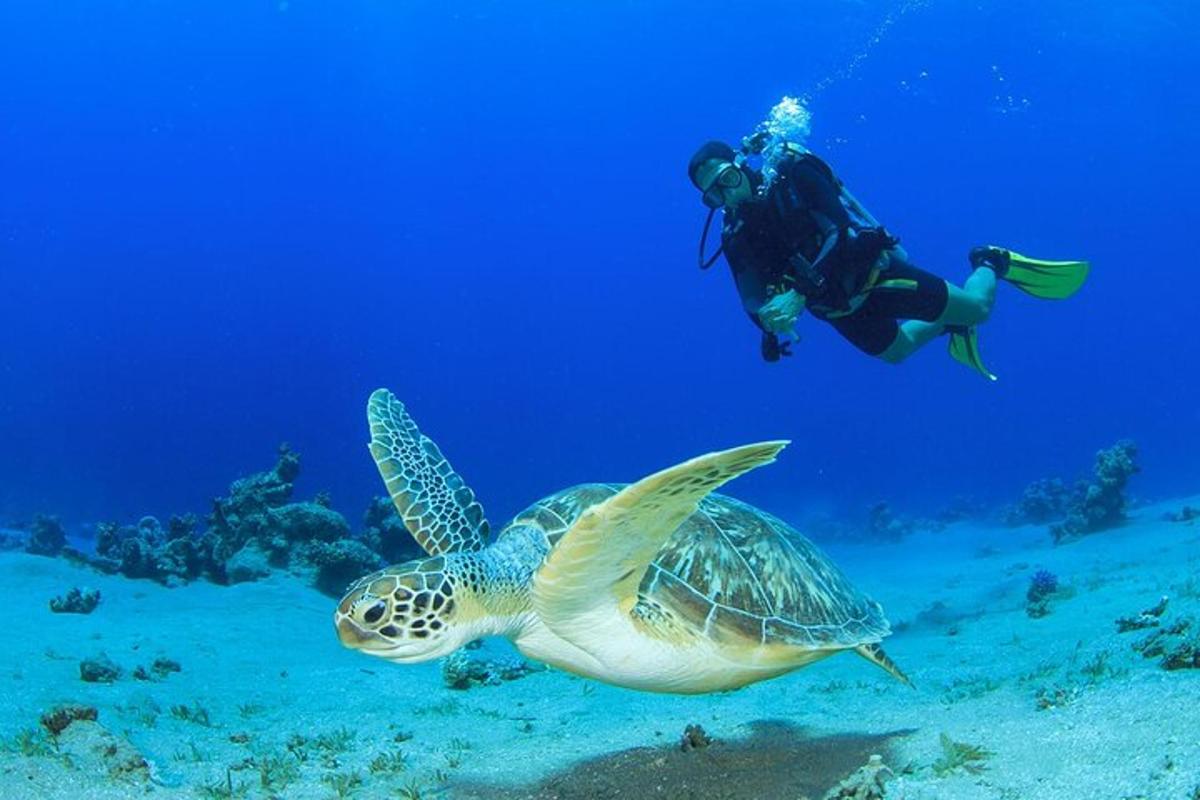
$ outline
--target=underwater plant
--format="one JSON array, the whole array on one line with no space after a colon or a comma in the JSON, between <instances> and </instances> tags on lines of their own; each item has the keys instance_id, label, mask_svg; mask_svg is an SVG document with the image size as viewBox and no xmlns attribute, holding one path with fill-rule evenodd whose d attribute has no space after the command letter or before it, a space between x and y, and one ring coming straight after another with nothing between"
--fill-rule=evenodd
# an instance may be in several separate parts
<instances>
[{"instance_id":1,"label":"underwater plant","mask_svg":"<svg viewBox=\"0 0 1200 800\"><path fill-rule=\"evenodd\" d=\"M1059 582L1056 574L1044 569L1040 569L1031 576L1029 586L1026 593L1026 614L1033 618L1040 618L1046 616L1050 613L1049 605L1051 598L1059 591Z\"/></svg>"},{"instance_id":2,"label":"underwater plant","mask_svg":"<svg viewBox=\"0 0 1200 800\"><path fill-rule=\"evenodd\" d=\"M208 710L197 702L193 702L192 706L188 706L183 704L177 704L170 707L170 714L176 719L183 721L192 723L204 727L211 727L212 724Z\"/></svg>"},{"instance_id":3,"label":"underwater plant","mask_svg":"<svg viewBox=\"0 0 1200 800\"><path fill-rule=\"evenodd\" d=\"M355 772L337 772L322 776L322 782L328 785L333 790L335 797L340 799L352 796L363 784L362 776Z\"/></svg>"},{"instance_id":4,"label":"underwater plant","mask_svg":"<svg viewBox=\"0 0 1200 800\"><path fill-rule=\"evenodd\" d=\"M293 758L269 753L263 753L254 758L259 774L259 786L268 792L279 793L300 776L299 762Z\"/></svg>"},{"instance_id":5,"label":"underwater plant","mask_svg":"<svg viewBox=\"0 0 1200 800\"><path fill-rule=\"evenodd\" d=\"M983 772L986 768L983 763L994 754L982 746L955 741L943 732L940 736L940 742L943 753L932 765L933 773L939 777L945 777L960 770L974 775Z\"/></svg>"},{"instance_id":6,"label":"underwater plant","mask_svg":"<svg viewBox=\"0 0 1200 800\"><path fill-rule=\"evenodd\" d=\"M403 772L407 769L407 755L402 749L397 749L381 752L370 762L368 769L373 774L395 774Z\"/></svg>"}]
</instances>

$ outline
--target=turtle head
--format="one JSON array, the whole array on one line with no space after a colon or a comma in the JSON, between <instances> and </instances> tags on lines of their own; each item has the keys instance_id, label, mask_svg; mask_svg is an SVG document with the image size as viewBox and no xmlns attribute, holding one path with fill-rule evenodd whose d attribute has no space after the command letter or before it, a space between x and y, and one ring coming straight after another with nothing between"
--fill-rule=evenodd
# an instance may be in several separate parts
<instances>
[{"instance_id":1,"label":"turtle head","mask_svg":"<svg viewBox=\"0 0 1200 800\"><path fill-rule=\"evenodd\" d=\"M465 579L473 574L464 571L456 558L439 556L392 566L362 578L352 585L336 607L334 622L340 641L347 647L397 662L422 662L447 655L468 642L486 633L486 615Z\"/></svg>"}]
</instances>

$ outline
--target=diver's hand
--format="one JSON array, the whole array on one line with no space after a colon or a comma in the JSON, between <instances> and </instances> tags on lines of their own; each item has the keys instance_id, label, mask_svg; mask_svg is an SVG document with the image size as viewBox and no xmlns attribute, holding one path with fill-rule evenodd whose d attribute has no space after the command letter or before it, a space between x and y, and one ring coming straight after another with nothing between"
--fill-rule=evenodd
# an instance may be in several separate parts
<instances>
[{"instance_id":1,"label":"diver's hand","mask_svg":"<svg viewBox=\"0 0 1200 800\"><path fill-rule=\"evenodd\" d=\"M761 340L760 351L763 359L768 362L775 362L779 361L781 357L789 357L792 355L791 348L791 342L787 340L780 340L774 333L764 332Z\"/></svg>"},{"instance_id":2,"label":"diver's hand","mask_svg":"<svg viewBox=\"0 0 1200 800\"><path fill-rule=\"evenodd\" d=\"M758 310L757 315L764 329L770 333L777 334L787 333L791 331L797 319L804 309L805 305L805 298L794 290L789 290L775 296Z\"/></svg>"}]
</instances>

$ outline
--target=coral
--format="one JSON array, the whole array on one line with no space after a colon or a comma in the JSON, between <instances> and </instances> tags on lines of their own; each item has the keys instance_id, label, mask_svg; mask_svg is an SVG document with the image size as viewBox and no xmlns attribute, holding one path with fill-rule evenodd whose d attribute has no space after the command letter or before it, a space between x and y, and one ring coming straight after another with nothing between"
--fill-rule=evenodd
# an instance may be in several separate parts
<instances>
[{"instance_id":1,"label":"coral","mask_svg":"<svg viewBox=\"0 0 1200 800\"><path fill-rule=\"evenodd\" d=\"M384 564L379 555L358 540L343 538L332 542L320 541L309 541L299 548L295 556L297 561L313 572L313 584L321 591L332 596L338 596L343 593L348 585L361 576L381 568Z\"/></svg>"},{"instance_id":2,"label":"coral","mask_svg":"<svg viewBox=\"0 0 1200 800\"><path fill-rule=\"evenodd\" d=\"M289 542L325 541L329 542L350 537L350 526L341 515L321 505L314 503L293 503L267 511L270 527Z\"/></svg>"},{"instance_id":3,"label":"coral","mask_svg":"<svg viewBox=\"0 0 1200 800\"><path fill-rule=\"evenodd\" d=\"M963 495L956 495L951 502L939 510L934 516L933 521L942 527L964 520L975 518L983 518L986 514L985 506L979 501L971 497Z\"/></svg>"},{"instance_id":4,"label":"coral","mask_svg":"<svg viewBox=\"0 0 1200 800\"><path fill-rule=\"evenodd\" d=\"M1038 618L1046 616L1050 613L1049 602L1058 591L1059 585L1057 576L1047 570L1038 570L1030 579L1030 583L1026 595L1026 613L1033 618Z\"/></svg>"},{"instance_id":5,"label":"coral","mask_svg":"<svg viewBox=\"0 0 1200 800\"><path fill-rule=\"evenodd\" d=\"M170 587L201 578L224 584L258 580L277 568L309 574L319 587L331 594L339 592L352 580L383 565L380 560L363 542L353 539L347 520L321 502L289 502L300 467L299 456L286 445L281 445L275 468L234 481L227 497L214 499L207 530L197 536L197 520L193 515L173 516L165 528L153 517L143 517L136 526L103 523L97 528L96 555L88 562L102 571L155 580Z\"/></svg>"},{"instance_id":6,"label":"coral","mask_svg":"<svg viewBox=\"0 0 1200 800\"><path fill-rule=\"evenodd\" d=\"M1133 648L1147 658L1160 658L1160 665L1163 669L1171 671L1182 669L1200 669L1200 633L1195 632L1193 620L1187 617L1179 617L1169 624L1164 624L1152 633L1134 643Z\"/></svg>"},{"instance_id":7,"label":"coral","mask_svg":"<svg viewBox=\"0 0 1200 800\"><path fill-rule=\"evenodd\" d=\"M1124 521L1126 502L1124 491L1130 477L1139 471L1136 461L1137 449L1133 441L1125 440L1097 454L1092 479L1079 483L1071 499L1065 520L1051 527L1051 534L1057 544L1085 535L1112 528Z\"/></svg>"},{"instance_id":8,"label":"coral","mask_svg":"<svg viewBox=\"0 0 1200 800\"><path fill-rule=\"evenodd\" d=\"M1078 686L1057 684L1049 687L1041 687L1036 690L1035 703L1038 710L1050 710L1063 707L1072 703L1078 698L1080 690Z\"/></svg>"},{"instance_id":9,"label":"coral","mask_svg":"<svg viewBox=\"0 0 1200 800\"><path fill-rule=\"evenodd\" d=\"M399 563L421 557L425 555L408 532L393 503L389 498L376 496L370 503L363 516L364 529L360 537L365 544L384 558L387 563Z\"/></svg>"},{"instance_id":10,"label":"coral","mask_svg":"<svg viewBox=\"0 0 1200 800\"><path fill-rule=\"evenodd\" d=\"M685 728L680 740L680 749L685 752L700 749L704 749L713 743L713 739L707 734L701 725L697 724L689 724Z\"/></svg>"},{"instance_id":11,"label":"coral","mask_svg":"<svg viewBox=\"0 0 1200 800\"><path fill-rule=\"evenodd\" d=\"M183 669L180 664L172 659L164 657L158 657L154 661L149 669L140 665L133 671L133 677L138 680L148 681L155 680L164 680L170 673L179 672Z\"/></svg>"},{"instance_id":12,"label":"coral","mask_svg":"<svg viewBox=\"0 0 1200 800\"><path fill-rule=\"evenodd\" d=\"M72 587L65 596L57 596L49 602L50 610L55 613L65 613L88 614L92 612L100 602L101 596L99 590L81 590L77 587Z\"/></svg>"},{"instance_id":13,"label":"coral","mask_svg":"<svg viewBox=\"0 0 1200 800\"><path fill-rule=\"evenodd\" d=\"M96 544L96 556L89 560L90 564L103 572L123 574L127 577L152 579L169 586L181 585L212 570L212 537L195 538L196 519L193 515L171 516L165 530L155 517L143 517L136 526L102 523L97 527Z\"/></svg>"},{"instance_id":14,"label":"coral","mask_svg":"<svg viewBox=\"0 0 1200 800\"><path fill-rule=\"evenodd\" d=\"M66 547L66 533L57 516L34 515L30 528L30 536L25 548L28 553L39 555L56 556Z\"/></svg>"},{"instance_id":15,"label":"coral","mask_svg":"<svg viewBox=\"0 0 1200 800\"><path fill-rule=\"evenodd\" d=\"M121 671L119 667L104 654L82 660L79 666L81 680L93 683L113 683L120 677Z\"/></svg>"},{"instance_id":16,"label":"coral","mask_svg":"<svg viewBox=\"0 0 1200 800\"><path fill-rule=\"evenodd\" d=\"M1185 504L1179 511L1166 513L1163 517L1166 521L1192 524L1195 520L1200 519L1200 509Z\"/></svg>"},{"instance_id":17,"label":"coral","mask_svg":"<svg viewBox=\"0 0 1200 800\"><path fill-rule=\"evenodd\" d=\"M517 657L497 658L491 659L463 650L458 650L443 661L442 670L443 680L446 686L453 689L465 690L477 686L488 686L497 685L504 681L516 680L543 668Z\"/></svg>"},{"instance_id":18,"label":"coral","mask_svg":"<svg viewBox=\"0 0 1200 800\"><path fill-rule=\"evenodd\" d=\"M1013 527L1026 524L1043 524L1062 518L1067 512L1071 495L1070 491L1060 478L1038 480L1026 487L1021 498L1015 506L1009 506L1003 513L1004 523Z\"/></svg>"},{"instance_id":19,"label":"coral","mask_svg":"<svg viewBox=\"0 0 1200 800\"><path fill-rule=\"evenodd\" d=\"M913 526L911 522L900 518L894 513L887 502L880 502L869 508L866 534L868 538L886 541L898 541L912 532Z\"/></svg>"},{"instance_id":20,"label":"coral","mask_svg":"<svg viewBox=\"0 0 1200 800\"><path fill-rule=\"evenodd\" d=\"M1142 611L1136 616L1118 618L1116 621L1117 631L1119 633L1159 626L1160 618L1166 609L1170 598L1164 595L1155 606Z\"/></svg>"},{"instance_id":21,"label":"coral","mask_svg":"<svg viewBox=\"0 0 1200 800\"><path fill-rule=\"evenodd\" d=\"M57 736L75 721L82 720L96 721L98 717L97 709L91 706L77 705L61 705L42 715L40 723L52 736Z\"/></svg>"},{"instance_id":22,"label":"coral","mask_svg":"<svg viewBox=\"0 0 1200 800\"><path fill-rule=\"evenodd\" d=\"M895 777L894 772L884 763L881 755L871 755L867 763L824 795L823 800L883 800L886 796L886 781Z\"/></svg>"},{"instance_id":23,"label":"coral","mask_svg":"<svg viewBox=\"0 0 1200 800\"><path fill-rule=\"evenodd\" d=\"M270 509L281 507L289 501L293 492L293 483L300 471L300 457L285 443L279 447L277 463L273 469L240 479L231 484L228 497L213 499L213 510L208 519L210 530L220 537L222 545L218 557L225 558L240 549L249 539L268 534L271 522L265 512Z\"/></svg>"},{"instance_id":24,"label":"coral","mask_svg":"<svg viewBox=\"0 0 1200 800\"><path fill-rule=\"evenodd\" d=\"M225 577L225 582L231 584L254 581L265 577L271 573L271 556L255 541L250 541L239 550L228 558L223 566Z\"/></svg>"}]
</instances>

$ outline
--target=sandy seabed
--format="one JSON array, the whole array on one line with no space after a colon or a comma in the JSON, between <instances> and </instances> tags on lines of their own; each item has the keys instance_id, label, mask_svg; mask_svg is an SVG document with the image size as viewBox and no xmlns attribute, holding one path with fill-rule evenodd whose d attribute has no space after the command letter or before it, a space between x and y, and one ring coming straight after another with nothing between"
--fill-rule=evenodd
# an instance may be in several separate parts
<instances>
[{"instance_id":1,"label":"sandy seabed","mask_svg":"<svg viewBox=\"0 0 1200 800\"><path fill-rule=\"evenodd\" d=\"M397 666L344 650L330 627L334 601L286 576L228 588L199 582L179 589L97 574L61 560L11 552L0 554L5 645L0 651L0 792L2 798L349 797L508 799L641 798L817 798L877 752L897 775L888 785L888 798L1092 798L1200 799L1200 670L1167 671L1132 647L1147 631L1118 633L1115 622L1171 597L1163 621L1200 615L1200 525L1166 522L1162 516L1197 497L1137 509L1126 526L1057 547L1040 526L1011 529L961 523L897 543L831 547L827 550L860 586L882 603L897 630L885 647L916 684L911 690L850 653L782 678L721 696L681 697L635 693L547 669L516 681L459 692L444 686L439 665ZM1050 569L1065 587L1044 618L1030 618L1024 608L1031 574ZM73 723L56 740L40 733L40 715L63 703L93 706L98 720ZM98 588L104 600L91 615L52 614L47 601L75 586ZM943 753L942 737L983 748L986 757L955 769L934 769ZM104 653L124 671L109 685L81 681L79 661ZM695 722L717 741L706 749L679 750L680 733ZM140 681L132 673L162 656L177 661L182 670ZM482 652L505 650L505 643L488 643Z\"/></svg>"}]
</instances>

